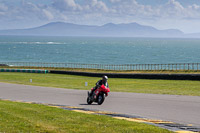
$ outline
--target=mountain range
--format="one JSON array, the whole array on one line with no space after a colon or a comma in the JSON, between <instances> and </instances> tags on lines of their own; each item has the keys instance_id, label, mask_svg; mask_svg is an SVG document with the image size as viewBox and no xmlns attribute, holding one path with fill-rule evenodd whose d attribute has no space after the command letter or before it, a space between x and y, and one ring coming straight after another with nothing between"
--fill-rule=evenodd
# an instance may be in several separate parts
<instances>
[{"instance_id":1,"label":"mountain range","mask_svg":"<svg viewBox=\"0 0 200 133\"><path fill-rule=\"evenodd\" d=\"M168 37L173 38L182 37L186 37L193 38L191 37L200 38L200 33L188 34L186 34L181 31L177 29L172 29L160 30L150 26L142 25L138 24L138 23L118 24L109 23L101 26L89 25L80 25L71 23L57 22L53 22L38 27L26 29L18 29L4 30L0 30L0 35L14 35L43 36L85 36L106 37Z\"/></svg>"}]
</instances>

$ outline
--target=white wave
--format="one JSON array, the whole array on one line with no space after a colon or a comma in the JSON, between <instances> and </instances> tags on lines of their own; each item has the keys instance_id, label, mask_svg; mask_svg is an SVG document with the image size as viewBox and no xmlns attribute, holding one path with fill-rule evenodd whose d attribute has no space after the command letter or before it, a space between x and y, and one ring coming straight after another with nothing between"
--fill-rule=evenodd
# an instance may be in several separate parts
<instances>
[{"instance_id":1,"label":"white wave","mask_svg":"<svg viewBox=\"0 0 200 133\"><path fill-rule=\"evenodd\" d=\"M0 42L0 44L67 44L64 42Z\"/></svg>"}]
</instances>

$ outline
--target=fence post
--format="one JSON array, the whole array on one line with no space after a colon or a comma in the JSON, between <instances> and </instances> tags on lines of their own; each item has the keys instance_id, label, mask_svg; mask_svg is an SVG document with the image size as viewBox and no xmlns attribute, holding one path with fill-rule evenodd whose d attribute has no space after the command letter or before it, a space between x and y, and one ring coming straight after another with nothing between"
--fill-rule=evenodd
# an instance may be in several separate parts
<instances>
[{"instance_id":1,"label":"fence post","mask_svg":"<svg viewBox=\"0 0 200 133\"><path fill-rule=\"evenodd\" d=\"M194 63L192 63L192 70L194 70Z\"/></svg>"},{"instance_id":2,"label":"fence post","mask_svg":"<svg viewBox=\"0 0 200 133\"><path fill-rule=\"evenodd\" d=\"M184 71L188 70L187 69L187 65L188 64L184 63Z\"/></svg>"},{"instance_id":3,"label":"fence post","mask_svg":"<svg viewBox=\"0 0 200 133\"><path fill-rule=\"evenodd\" d=\"M168 72L169 70L169 64L167 64L168 68Z\"/></svg>"}]
</instances>

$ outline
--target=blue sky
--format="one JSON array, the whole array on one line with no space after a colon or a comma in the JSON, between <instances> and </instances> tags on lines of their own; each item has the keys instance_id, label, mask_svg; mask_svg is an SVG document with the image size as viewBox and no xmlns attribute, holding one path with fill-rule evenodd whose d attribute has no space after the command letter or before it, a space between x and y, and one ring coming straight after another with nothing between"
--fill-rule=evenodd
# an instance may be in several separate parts
<instances>
[{"instance_id":1,"label":"blue sky","mask_svg":"<svg viewBox=\"0 0 200 133\"><path fill-rule=\"evenodd\" d=\"M92 25L102 25L108 23L129 23L136 22L143 25L147 25L152 26L158 29L179 29L185 33L200 32L200 0L0 0L0 29L14 29L29 28L39 26L50 22L54 22L59 21L79 24Z\"/></svg>"}]
</instances>

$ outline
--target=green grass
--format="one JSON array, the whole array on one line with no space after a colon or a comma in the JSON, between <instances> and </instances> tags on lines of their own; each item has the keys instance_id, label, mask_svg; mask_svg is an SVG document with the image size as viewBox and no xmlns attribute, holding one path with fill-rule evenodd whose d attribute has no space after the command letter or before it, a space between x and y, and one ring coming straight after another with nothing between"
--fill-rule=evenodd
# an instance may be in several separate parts
<instances>
[{"instance_id":1,"label":"green grass","mask_svg":"<svg viewBox=\"0 0 200 133\"><path fill-rule=\"evenodd\" d=\"M140 123L130 122L128 121L115 119L107 116L93 115L86 114L70 111L48 106L35 104L20 103L0 100L0 132L38 132L50 132L76 133L80 132L85 133L120 133L124 132L129 133L170 133L170 131L163 129L150 125Z\"/></svg>"},{"instance_id":2,"label":"green grass","mask_svg":"<svg viewBox=\"0 0 200 133\"><path fill-rule=\"evenodd\" d=\"M108 82L110 88L112 92L126 92L143 93L162 94L179 95L183 95L200 96L200 81L178 80L158 80L136 79L131 79L113 78L109 78ZM70 75L52 74L45 74L23 73L15 73L1 72L0 75L0 82L5 82L21 84L40 86L53 87L72 89L87 90L88 90L96 85L95 84L100 78L95 77L77 76ZM88 82L88 86L85 86L85 82ZM32 79L33 83L30 83L30 79Z\"/></svg>"}]
</instances>

